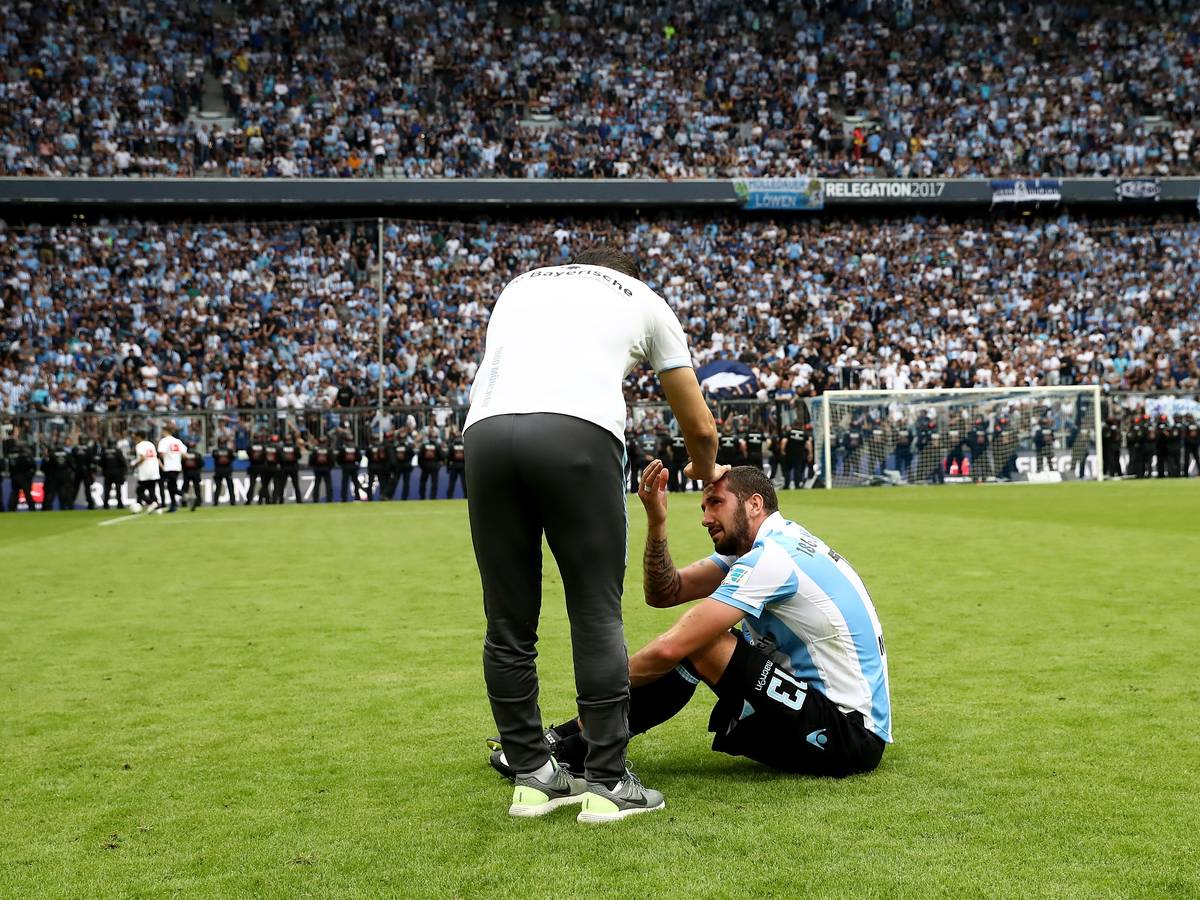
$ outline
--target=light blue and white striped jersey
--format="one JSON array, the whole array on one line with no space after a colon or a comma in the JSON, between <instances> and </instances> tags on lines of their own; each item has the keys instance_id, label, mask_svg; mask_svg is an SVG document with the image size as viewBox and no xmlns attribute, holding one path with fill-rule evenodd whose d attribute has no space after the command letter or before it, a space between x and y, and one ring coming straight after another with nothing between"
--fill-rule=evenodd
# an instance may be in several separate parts
<instances>
[{"instance_id":1,"label":"light blue and white striped jersey","mask_svg":"<svg viewBox=\"0 0 1200 900\"><path fill-rule=\"evenodd\" d=\"M744 611L743 635L762 647L777 663L819 691L844 710L862 712L871 730L887 742L892 742L890 698L885 647L879 619L864 584L849 563L806 529L775 512L762 523L751 550L741 557L713 554L710 559L728 573L712 598Z\"/></svg>"}]
</instances>

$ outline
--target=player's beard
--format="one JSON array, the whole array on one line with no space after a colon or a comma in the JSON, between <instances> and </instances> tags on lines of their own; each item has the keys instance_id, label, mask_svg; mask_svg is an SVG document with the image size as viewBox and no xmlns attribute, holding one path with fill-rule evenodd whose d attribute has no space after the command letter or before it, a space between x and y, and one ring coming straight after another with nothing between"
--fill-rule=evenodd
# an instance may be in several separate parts
<instances>
[{"instance_id":1,"label":"player's beard","mask_svg":"<svg viewBox=\"0 0 1200 900\"><path fill-rule=\"evenodd\" d=\"M739 503L734 514L733 527L732 531L725 531L722 537L714 542L714 548L717 553L723 555L741 556L750 551L753 542L748 520L743 503Z\"/></svg>"}]
</instances>

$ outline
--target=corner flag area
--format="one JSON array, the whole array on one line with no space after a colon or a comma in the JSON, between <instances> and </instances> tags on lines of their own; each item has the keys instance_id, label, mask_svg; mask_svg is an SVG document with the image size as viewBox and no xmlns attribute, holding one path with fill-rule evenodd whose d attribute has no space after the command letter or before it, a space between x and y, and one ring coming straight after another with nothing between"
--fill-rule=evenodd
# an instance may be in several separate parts
<instances>
[{"instance_id":1,"label":"corner flag area","mask_svg":"<svg viewBox=\"0 0 1200 900\"><path fill-rule=\"evenodd\" d=\"M580 829L570 813L517 821L499 813L510 789L488 766L485 739L494 729L479 667L484 618L464 502L201 509L100 528L113 512L0 516L0 896L404 896L514 898L603 895L617 882L627 897L1016 895L1038 897L1101 895L1187 896L1198 894L1195 791L1200 775L1198 648L1200 644L1200 484L1172 481L780 493L783 514L818 532L862 574L887 633L896 740L876 772L839 781L783 775L712 751L706 726L713 695L702 687L682 714L629 745L638 771L669 797L665 813L601 830ZM547 549L540 644L541 706L547 725L575 714L568 630L557 571ZM624 615L631 650L671 625L679 611L648 609L641 600L643 517L632 513ZM711 553L695 494L672 494L672 553L680 566Z\"/></svg>"}]
</instances>

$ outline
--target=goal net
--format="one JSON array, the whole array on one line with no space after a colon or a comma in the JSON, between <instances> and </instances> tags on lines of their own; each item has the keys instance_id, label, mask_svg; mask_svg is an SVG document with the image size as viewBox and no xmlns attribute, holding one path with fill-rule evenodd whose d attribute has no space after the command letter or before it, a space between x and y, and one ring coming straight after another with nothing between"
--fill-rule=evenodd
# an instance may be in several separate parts
<instances>
[{"instance_id":1,"label":"goal net","mask_svg":"<svg viewBox=\"0 0 1200 900\"><path fill-rule=\"evenodd\" d=\"M811 401L814 439L814 464L819 470L816 482L827 487L878 484L1015 481L1057 481L1074 478L1101 479L1101 402L1099 385L1059 387L991 388L894 391L828 391Z\"/></svg>"}]
</instances>

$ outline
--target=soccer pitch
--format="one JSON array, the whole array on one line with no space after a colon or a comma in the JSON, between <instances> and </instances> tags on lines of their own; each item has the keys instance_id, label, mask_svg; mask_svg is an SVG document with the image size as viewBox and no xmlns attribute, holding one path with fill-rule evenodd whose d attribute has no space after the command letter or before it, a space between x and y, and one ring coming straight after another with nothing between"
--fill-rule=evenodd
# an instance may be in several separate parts
<instances>
[{"instance_id":1,"label":"soccer pitch","mask_svg":"<svg viewBox=\"0 0 1200 900\"><path fill-rule=\"evenodd\" d=\"M0 744L0 896L337 896L520 897L1195 896L1200 893L1196 798L1200 769L1196 652L1200 642L1200 482L1159 482L781 493L783 513L812 529L852 562L872 593L887 639L897 741L874 774L840 781L784 776L708 749L709 692L702 688L682 715L630 745L638 774L667 795L667 810L608 826L578 826L570 809L535 820L509 820L509 788L488 766L483 739L493 731L481 675L482 609L463 502L203 509L97 527L114 513L0 515ZM543 715L556 722L572 713L574 695L561 586L547 551L540 663ZM648 609L640 601L642 510L633 497L625 620L631 649L670 625L679 611ZM693 495L672 497L672 555L682 565L711 551Z\"/></svg>"}]
</instances>

